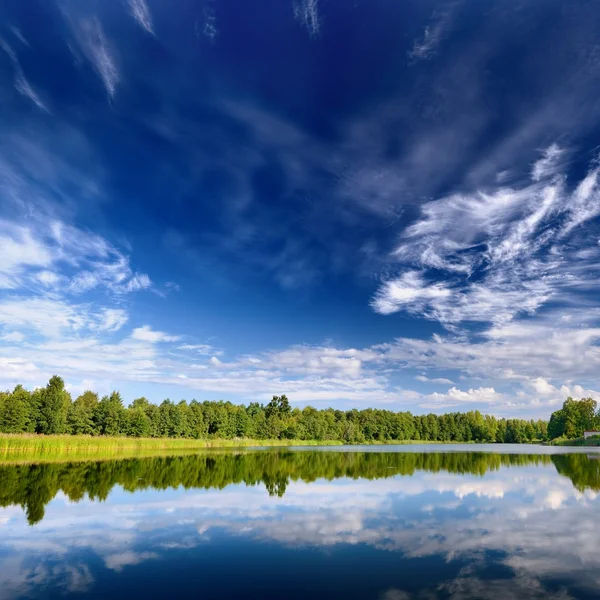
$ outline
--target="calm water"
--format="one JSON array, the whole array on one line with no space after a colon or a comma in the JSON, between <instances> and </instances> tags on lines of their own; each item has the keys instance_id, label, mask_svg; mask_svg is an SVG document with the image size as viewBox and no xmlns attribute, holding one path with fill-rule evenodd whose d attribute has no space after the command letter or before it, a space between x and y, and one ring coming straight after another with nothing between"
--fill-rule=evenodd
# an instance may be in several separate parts
<instances>
[{"instance_id":1,"label":"calm water","mask_svg":"<svg viewBox=\"0 0 600 600\"><path fill-rule=\"evenodd\" d=\"M600 454L583 453L561 454L541 447L509 448L512 453L472 451L457 448L392 448L337 450L213 452L200 455L114 461L0 466L0 599L81 596L96 598L174 598L183 595L205 599L245 598L288 599L328 598L393 600L445 598L600 598Z\"/></svg>"}]
</instances>

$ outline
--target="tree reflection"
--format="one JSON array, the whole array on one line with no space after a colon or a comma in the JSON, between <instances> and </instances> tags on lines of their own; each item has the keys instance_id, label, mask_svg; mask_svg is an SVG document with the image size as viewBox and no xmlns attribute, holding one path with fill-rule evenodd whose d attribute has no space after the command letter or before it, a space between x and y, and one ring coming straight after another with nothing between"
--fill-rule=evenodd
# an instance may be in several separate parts
<instances>
[{"instance_id":1,"label":"tree reflection","mask_svg":"<svg viewBox=\"0 0 600 600\"><path fill-rule=\"evenodd\" d=\"M283 497L290 481L312 482L318 479L332 480L340 477L373 479L413 475L416 471L441 472L482 476L501 467L554 464L559 474L569 478L578 490L600 490L600 462L583 454L563 455L507 455L476 452L462 453L392 453L263 451L259 452L214 452L190 455L101 461L0 466L0 506L20 505L25 511L29 523L33 525L43 519L46 505L61 491L70 501L77 502L86 497L100 501L105 500L116 484L131 492L148 489L162 490L179 487L207 489L212 488L221 489L230 484L264 485L269 495Z\"/></svg>"}]
</instances>

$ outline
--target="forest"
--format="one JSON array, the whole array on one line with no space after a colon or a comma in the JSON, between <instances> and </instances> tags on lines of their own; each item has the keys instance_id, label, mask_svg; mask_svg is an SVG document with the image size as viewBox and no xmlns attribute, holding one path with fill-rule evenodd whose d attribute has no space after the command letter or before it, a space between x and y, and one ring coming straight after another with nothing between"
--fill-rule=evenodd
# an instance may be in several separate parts
<instances>
[{"instance_id":1,"label":"forest","mask_svg":"<svg viewBox=\"0 0 600 600\"><path fill-rule=\"evenodd\" d=\"M560 410L553 413L549 421L496 418L476 411L421 415L370 408L358 410L317 409L313 407L292 408L286 395L274 396L266 405L255 402L245 405L222 401L181 401L176 403L166 399L159 406L142 397L125 406L121 396L117 391L101 398L94 391L85 391L73 401L61 377L53 376L45 387L29 391L19 384L12 391L0 392L0 433L59 434L153 438L300 440L336 440L350 444L403 441L526 443L564 438L578 438L587 430L600 428L596 401L590 398L582 400L567 399Z\"/></svg>"}]
</instances>

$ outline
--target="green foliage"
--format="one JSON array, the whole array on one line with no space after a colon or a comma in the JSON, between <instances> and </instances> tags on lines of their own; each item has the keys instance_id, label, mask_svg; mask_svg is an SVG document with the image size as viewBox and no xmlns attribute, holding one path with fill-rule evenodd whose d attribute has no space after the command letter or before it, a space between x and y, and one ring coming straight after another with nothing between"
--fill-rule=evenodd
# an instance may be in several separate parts
<instances>
[{"instance_id":1,"label":"green foliage","mask_svg":"<svg viewBox=\"0 0 600 600\"><path fill-rule=\"evenodd\" d=\"M99 402L97 394L91 391L84 391L69 408L67 419L68 430L70 434L79 435L94 435L98 433L96 425L94 421L94 412Z\"/></svg>"},{"instance_id":2,"label":"green foliage","mask_svg":"<svg viewBox=\"0 0 600 600\"><path fill-rule=\"evenodd\" d=\"M579 401L568 398L561 410L554 412L549 422L518 419L500 419L478 412L418 415L379 409L350 410L318 409L310 406L293 409L286 395L275 396L265 405L255 402L246 406L224 401L184 402L175 403L167 399L157 406L143 397L135 400L126 408L118 391L99 400L96 393L87 390L72 403L61 378L54 375L44 389L29 392L19 385L13 392L0 392L0 431L8 433L31 433L145 437L158 438L178 438L200 440L232 440L253 439L270 440L337 441L349 444L420 441L425 442L455 442L522 443L539 442L561 437L578 438L585 430L600 427L596 402L590 398Z\"/></svg>"},{"instance_id":3,"label":"green foliage","mask_svg":"<svg viewBox=\"0 0 600 600\"><path fill-rule=\"evenodd\" d=\"M107 435L112 436L125 435L127 432L127 416L122 399L119 393L115 391L109 396L104 396L93 410L93 419L96 431L101 435Z\"/></svg>"},{"instance_id":4,"label":"green foliage","mask_svg":"<svg viewBox=\"0 0 600 600\"><path fill-rule=\"evenodd\" d=\"M547 434L550 439L562 438L573 439L582 437L584 432L600 428L600 416L597 411L597 402L591 398L588 398L577 401L569 397L564 403L561 409L552 413L547 429Z\"/></svg>"},{"instance_id":5,"label":"green foliage","mask_svg":"<svg viewBox=\"0 0 600 600\"><path fill-rule=\"evenodd\" d=\"M12 393L5 395L2 404L2 409L0 415L0 431L7 433L18 433L28 431L31 419L30 408L30 393L19 384Z\"/></svg>"},{"instance_id":6,"label":"green foliage","mask_svg":"<svg viewBox=\"0 0 600 600\"><path fill-rule=\"evenodd\" d=\"M44 434L60 434L66 432L67 426L67 416L71 399L69 394L64 388L64 381L59 376L53 376L46 387L41 394L40 401L38 431Z\"/></svg>"},{"instance_id":7,"label":"green foliage","mask_svg":"<svg viewBox=\"0 0 600 600\"><path fill-rule=\"evenodd\" d=\"M148 437L150 434L152 425L150 419L142 407L138 406L127 411L127 418L128 422L127 427L127 435L134 437L141 438Z\"/></svg>"}]
</instances>

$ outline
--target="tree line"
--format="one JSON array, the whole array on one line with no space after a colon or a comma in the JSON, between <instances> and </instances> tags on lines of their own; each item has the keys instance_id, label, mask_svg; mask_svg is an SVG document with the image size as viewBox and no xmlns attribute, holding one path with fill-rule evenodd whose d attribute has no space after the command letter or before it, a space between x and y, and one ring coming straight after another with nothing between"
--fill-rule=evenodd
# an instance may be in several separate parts
<instances>
[{"instance_id":1,"label":"tree line","mask_svg":"<svg viewBox=\"0 0 600 600\"><path fill-rule=\"evenodd\" d=\"M550 421L496 418L476 411L422 415L378 409L348 410L304 408L292 408L286 396L275 396L266 405L255 402L247 405L240 405L225 401L183 401L175 403L168 399L157 405L144 398L137 398L127 408L117 391L101 398L94 391L85 391L73 401L60 377L54 375L45 387L29 391L19 384L10 392L0 392L0 433L19 433L128 436L134 437L216 439L250 438L255 439L339 440L351 444L377 442L403 441L476 442L523 443L566 437L580 437L585 430L594 428L600 424L596 403L592 398L579 401L568 399L560 410L552 414Z\"/></svg>"},{"instance_id":2,"label":"tree line","mask_svg":"<svg viewBox=\"0 0 600 600\"><path fill-rule=\"evenodd\" d=\"M297 452L272 450L261 452L207 452L193 455L81 462L70 462L23 465L0 465L0 507L19 505L24 508L29 523L34 524L43 519L46 505L61 491L72 503L86 498L104 501L116 484L130 492L149 489L221 489L231 484L263 485L269 495L283 497L291 480L310 482L323 478L330 480L342 477L371 480L396 476L410 476L420 471L479 475L505 467L553 464L559 473L569 478L581 492L590 489L600 492L600 461L590 460L583 454L551 456L547 455L505 454L476 452L456 453L436 453L310 452Z\"/></svg>"}]
</instances>

